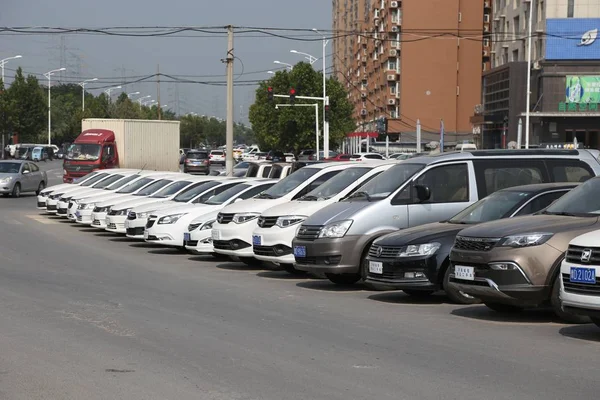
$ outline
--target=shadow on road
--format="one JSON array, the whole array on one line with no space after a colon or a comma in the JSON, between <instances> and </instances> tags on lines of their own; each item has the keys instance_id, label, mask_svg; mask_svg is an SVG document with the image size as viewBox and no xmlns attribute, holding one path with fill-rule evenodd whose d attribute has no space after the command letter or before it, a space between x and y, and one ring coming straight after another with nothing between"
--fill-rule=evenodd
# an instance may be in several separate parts
<instances>
[{"instance_id":1,"label":"shadow on road","mask_svg":"<svg viewBox=\"0 0 600 400\"><path fill-rule=\"evenodd\" d=\"M263 278L283 280L300 280L304 281L307 280L320 279L316 277L309 274L304 274L294 275L287 272L283 270L272 270L274 271L269 270L269 271L258 272L256 275Z\"/></svg>"},{"instance_id":2,"label":"shadow on road","mask_svg":"<svg viewBox=\"0 0 600 400\"><path fill-rule=\"evenodd\" d=\"M109 239L109 241L120 243L137 243L141 244L144 243L145 245L145 242L143 242L138 239L129 238L124 236L115 236L115 234L112 234L113 238Z\"/></svg>"},{"instance_id":3,"label":"shadow on road","mask_svg":"<svg viewBox=\"0 0 600 400\"><path fill-rule=\"evenodd\" d=\"M148 252L149 254L162 255L178 255L189 254L187 250L178 248L168 247L161 246L161 247L156 249L150 250Z\"/></svg>"},{"instance_id":4,"label":"shadow on road","mask_svg":"<svg viewBox=\"0 0 600 400\"><path fill-rule=\"evenodd\" d=\"M226 270L239 271L255 271L262 270L266 269L261 264L251 265L247 265L240 262L241 263L229 263L219 264L215 267Z\"/></svg>"},{"instance_id":5,"label":"shadow on road","mask_svg":"<svg viewBox=\"0 0 600 400\"><path fill-rule=\"evenodd\" d=\"M503 313L497 312L488 308L484 305L476 305L456 309L451 312L451 314L462 317L477 320L493 322L520 323L565 323L559 319L553 311L549 309L534 309L512 312Z\"/></svg>"},{"instance_id":6,"label":"shadow on road","mask_svg":"<svg viewBox=\"0 0 600 400\"><path fill-rule=\"evenodd\" d=\"M128 238L124 238L128 241L122 240L119 241L126 243L131 243L130 247L136 248L147 249L155 249L162 248L164 247L156 244L155 244L143 242L136 240ZM113 239L113 241L117 242L120 240L116 239Z\"/></svg>"},{"instance_id":7,"label":"shadow on road","mask_svg":"<svg viewBox=\"0 0 600 400\"><path fill-rule=\"evenodd\" d=\"M106 237L116 239L121 239L119 238L115 238L115 234L108 232L97 232L93 234L95 235L93 236L100 237Z\"/></svg>"},{"instance_id":8,"label":"shadow on road","mask_svg":"<svg viewBox=\"0 0 600 400\"><path fill-rule=\"evenodd\" d=\"M434 295L420 297L412 296L406 294L400 290L396 290L394 291L389 291L372 295L368 297L371 300L393 304L416 305L437 305L449 303L449 299L443 294L432 294Z\"/></svg>"},{"instance_id":9,"label":"shadow on road","mask_svg":"<svg viewBox=\"0 0 600 400\"><path fill-rule=\"evenodd\" d=\"M314 290L332 292L358 292L367 290L365 286L359 283L352 285L338 285L333 283L328 280L316 280L312 281L300 282L295 285L302 288Z\"/></svg>"},{"instance_id":10,"label":"shadow on road","mask_svg":"<svg viewBox=\"0 0 600 400\"><path fill-rule=\"evenodd\" d=\"M575 325L564 327L559 330L559 333L564 336L576 339L600 343L600 328L593 324L585 324L581 325Z\"/></svg>"}]
</instances>

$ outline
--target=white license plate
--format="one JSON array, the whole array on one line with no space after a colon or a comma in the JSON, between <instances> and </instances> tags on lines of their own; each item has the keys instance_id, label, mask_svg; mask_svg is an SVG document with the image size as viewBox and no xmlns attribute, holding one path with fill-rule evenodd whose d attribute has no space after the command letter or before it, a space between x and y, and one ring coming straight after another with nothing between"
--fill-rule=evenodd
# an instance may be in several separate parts
<instances>
[{"instance_id":1,"label":"white license plate","mask_svg":"<svg viewBox=\"0 0 600 400\"><path fill-rule=\"evenodd\" d=\"M145 230L143 235L144 239L148 239L149 236L148 231Z\"/></svg>"},{"instance_id":2,"label":"white license plate","mask_svg":"<svg viewBox=\"0 0 600 400\"><path fill-rule=\"evenodd\" d=\"M377 262L369 261L369 272L371 273L378 274L382 274L383 272L383 263L381 262Z\"/></svg>"},{"instance_id":3,"label":"white license plate","mask_svg":"<svg viewBox=\"0 0 600 400\"><path fill-rule=\"evenodd\" d=\"M220 236L220 231L213 229L211 232L212 239L215 240L220 240L221 234Z\"/></svg>"},{"instance_id":4,"label":"white license plate","mask_svg":"<svg viewBox=\"0 0 600 400\"><path fill-rule=\"evenodd\" d=\"M455 277L456 279L467 280L471 280L471 281L475 279L475 276L474 267L462 266L457 266L459 265L455 266Z\"/></svg>"},{"instance_id":5,"label":"white license plate","mask_svg":"<svg viewBox=\"0 0 600 400\"><path fill-rule=\"evenodd\" d=\"M262 236L258 235L253 235L252 238L252 245L255 246L261 246L262 244Z\"/></svg>"}]
</instances>

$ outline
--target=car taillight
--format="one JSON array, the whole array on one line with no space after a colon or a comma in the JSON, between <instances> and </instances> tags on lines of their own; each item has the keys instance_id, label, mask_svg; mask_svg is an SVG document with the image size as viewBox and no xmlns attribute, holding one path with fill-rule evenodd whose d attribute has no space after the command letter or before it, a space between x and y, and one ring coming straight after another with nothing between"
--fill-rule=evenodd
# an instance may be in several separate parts
<instances>
[{"instance_id":1,"label":"car taillight","mask_svg":"<svg viewBox=\"0 0 600 400\"><path fill-rule=\"evenodd\" d=\"M309 155L308 158L308 160L313 160L313 156L311 155Z\"/></svg>"},{"instance_id":2,"label":"car taillight","mask_svg":"<svg viewBox=\"0 0 600 400\"><path fill-rule=\"evenodd\" d=\"M209 158L212 158L213 157L212 153L210 156L209 154Z\"/></svg>"},{"instance_id":3,"label":"car taillight","mask_svg":"<svg viewBox=\"0 0 600 400\"><path fill-rule=\"evenodd\" d=\"M205 164L209 164L209 160L207 159L205 160L204 161Z\"/></svg>"}]
</instances>

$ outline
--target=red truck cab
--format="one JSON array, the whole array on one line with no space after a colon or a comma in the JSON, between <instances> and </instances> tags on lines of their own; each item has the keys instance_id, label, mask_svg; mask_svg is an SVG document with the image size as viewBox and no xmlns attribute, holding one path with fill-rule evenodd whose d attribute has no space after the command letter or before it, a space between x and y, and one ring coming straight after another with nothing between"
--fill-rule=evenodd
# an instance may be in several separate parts
<instances>
[{"instance_id":1,"label":"red truck cab","mask_svg":"<svg viewBox=\"0 0 600 400\"><path fill-rule=\"evenodd\" d=\"M102 129L92 129L83 131L69 147L64 157L63 166L64 171L63 182L72 184L73 180L84 176L95 170L114 168L119 166L119 159L115 139L115 135L113 131Z\"/></svg>"}]
</instances>

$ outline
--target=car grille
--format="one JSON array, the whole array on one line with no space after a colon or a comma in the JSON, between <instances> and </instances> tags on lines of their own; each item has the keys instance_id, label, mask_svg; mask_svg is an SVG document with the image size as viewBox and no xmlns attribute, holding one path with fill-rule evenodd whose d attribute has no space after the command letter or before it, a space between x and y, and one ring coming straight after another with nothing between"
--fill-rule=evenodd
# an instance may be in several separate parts
<instances>
[{"instance_id":1,"label":"car grille","mask_svg":"<svg viewBox=\"0 0 600 400\"><path fill-rule=\"evenodd\" d=\"M274 226L276 224L278 217L266 217L260 216L258 219L258 226L262 228L270 228Z\"/></svg>"},{"instance_id":2,"label":"car grille","mask_svg":"<svg viewBox=\"0 0 600 400\"><path fill-rule=\"evenodd\" d=\"M229 214L219 213L217 217L217 222L220 224L227 224L233 221L234 214Z\"/></svg>"},{"instance_id":3,"label":"car grille","mask_svg":"<svg viewBox=\"0 0 600 400\"><path fill-rule=\"evenodd\" d=\"M190 240L188 241L184 241L184 246L195 247L197 246L198 242L197 240Z\"/></svg>"},{"instance_id":4,"label":"car grille","mask_svg":"<svg viewBox=\"0 0 600 400\"><path fill-rule=\"evenodd\" d=\"M569 281L571 275L567 274L563 274L563 285L566 292L583 295L600 296L600 279L596 278L596 284L575 283Z\"/></svg>"},{"instance_id":5,"label":"car grille","mask_svg":"<svg viewBox=\"0 0 600 400\"><path fill-rule=\"evenodd\" d=\"M94 165L65 165L64 168L68 173L74 172L78 174L81 173L88 173L92 171L94 167Z\"/></svg>"},{"instance_id":6,"label":"car grille","mask_svg":"<svg viewBox=\"0 0 600 400\"><path fill-rule=\"evenodd\" d=\"M322 228L322 226L304 225L302 225L299 230L297 236L298 239L309 240L315 240L317 239Z\"/></svg>"},{"instance_id":7,"label":"car grille","mask_svg":"<svg viewBox=\"0 0 600 400\"><path fill-rule=\"evenodd\" d=\"M80 215L81 216L77 216L77 221L82 221L82 216Z\"/></svg>"},{"instance_id":8,"label":"car grille","mask_svg":"<svg viewBox=\"0 0 600 400\"><path fill-rule=\"evenodd\" d=\"M213 243L213 247L217 249L226 250L238 250L250 247L251 245L248 243L238 240L231 240L227 241L221 240L214 240Z\"/></svg>"},{"instance_id":9,"label":"car grille","mask_svg":"<svg viewBox=\"0 0 600 400\"><path fill-rule=\"evenodd\" d=\"M96 226L100 226L101 224L102 223L98 220L94 220L92 224L92 225Z\"/></svg>"},{"instance_id":10,"label":"car grille","mask_svg":"<svg viewBox=\"0 0 600 400\"><path fill-rule=\"evenodd\" d=\"M600 264L600 248L596 247L586 247L570 245L568 248L566 255L566 261L577 264L589 264L591 263L596 264ZM585 249L587 254L589 250L589 258L587 257L582 258Z\"/></svg>"},{"instance_id":11,"label":"car grille","mask_svg":"<svg viewBox=\"0 0 600 400\"><path fill-rule=\"evenodd\" d=\"M264 256L280 257L286 255L292 254L292 249L286 246L258 246L254 245L253 250L254 254ZM277 249L281 250L278 252L275 250Z\"/></svg>"},{"instance_id":12,"label":"car grille","mask_svg":"<svg viewBox=\"0 0 600 400\"><path fill-rule=\"evenodd\" d=\"M487 251L491 250L500 239L494 238L475 238L469 237L457 236L454 245L454 249L473 251Z\"/></svg>"},{"instance_id":13,"label":"car grille","mask_svg":"<svg viewBox=\"0 0 600 400\"><path fill-rule=\"evenodd\" d=\"M108 223L110 224L107 224L107 228L110 229L116 229L116 224L112 223Z\"/></svg>"},{"instance_id":14,"label":"car grille","mask_svg":"<svg viewBox=\"0 0 600 400\"><path fill-rule=\"evenodd\" d=\"M37 202L37 207L45 207L46 205L46 203L44 202Z\"/></svg>"},{"instance_id":15,"label":"car grille","mask_svg":"<svg viewBox=\"0 0 600 400\"><path fill-rule=\"evenodd\" d=\"M156 219L148 219L145 227L147 228L145 229L151 228L154 224L156 221Z\"/></svg>"},{"instance_id":16,"label":"car grille","mask_svg":"<svg viewBox=\"0 0 600 400\"><path fill-rule=\"evenodd\" d=\"M47 210L57 210L57 205L47 205Z\"/></svg>"},{"instance_id":17,"label":"car grille","mask_svg":"<svg viewBox=\"0 0 600 400\"><path fill-rule=\"evenodd\" d=\"M200 223L196 223L188 225L188 231L190 232L195 230L199 228L202 224Z\"/></svg>"},{"instance_id":18,"label":"car grille","mask_svg":"<svg viewBox=\"0 0 600 400\"><path fill-rule=\"evenodd\" d=\"M380 246L375 244L370 247L368 255L371 257L378 258L396 258L398 254L404 247L390 246Z\"/></svg>"},{"instance_id":19,"label":"car grille","mask_svg":"<svg viewBox=\"0 0 600 400\"><path fill-rule=\"evenodd\" d=\"M67 209L63 208L59 208L57 211L57 214L64 215L68 214L67 213Z\"/></svg>"},{"instance_id":20,"label":"car grille","mask_svg":"<svg viewBox=\"0 0 600 400\"><path fill-rule=\"evenodd\" d=\"M137 227L135 228L129 228L126 230L126 234L129 235L136 236L140 236L144 234L144 227Z\"/></svg>"}]
</instances>

